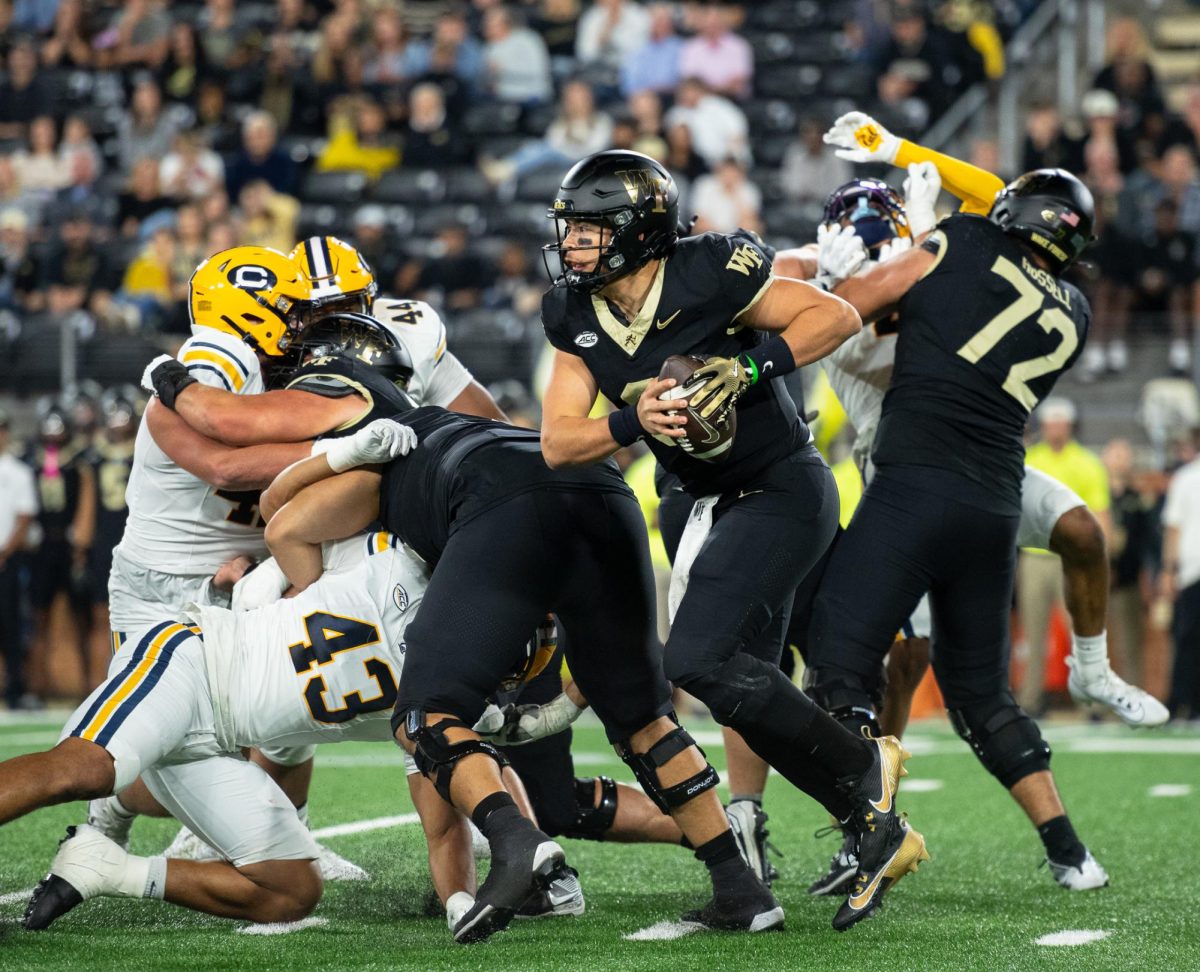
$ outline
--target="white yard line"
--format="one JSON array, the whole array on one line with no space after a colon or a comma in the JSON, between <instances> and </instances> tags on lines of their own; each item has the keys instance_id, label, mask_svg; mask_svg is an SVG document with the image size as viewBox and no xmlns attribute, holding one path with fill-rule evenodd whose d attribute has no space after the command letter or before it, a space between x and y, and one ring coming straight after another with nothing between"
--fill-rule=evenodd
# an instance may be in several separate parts
<instances>
[{"instance_id":1,"label":"white yard line","mask_svg":"<svg viewBox=\"0 0 1200 972\"><path fill-rule=\"evenodd\" d=\"M310 835L317 840L390 828L409 825L419 822L419 816L416 812L405 814L361 820L312 830Z\"/></svg>"},{"instance_id":2,"label":"white yard line","mask_svg":"<svg viewBox=\"0 0 1200 972\"><path fill-rule=\"evenodd\" d=\"M0 894L0 906L5 906L16 903L27 901L35 889L31 887L26 889Z\"/></svg>"},{"instance_id":3,"label":"white yard line","mask_svg":"<svg viewBox=\"0 0 1200 972\"><path fill-rule=\"evenodd\" d=\"M1149 788L1148 795L1152 797L1186 797L1191 795L1193 791L1193 787L1189 784L1158 784Z\"/></svg>"},{"instance_id":4,"label":"white yard line","mask_svg":"<svg viewBox=\"0 0 1200 972\"><path fill-rule=\"evenodd\" d=\"M1040 936L1035 940L1035 944L1053 947L1084 945L1103 940L1111 936L1112 932L1105 930L1077 929L1070 929Z\"/></svg>"},{"instance_id":5,"label":"white yard line","mask_svg":"<svg viewBox=\"0 0 1200 972\"><path fill-rule=\"evenodd\" d=\"M698 923L675 920L665 920L637 931L623 935L623 939L629 941L671 941L704 930L705 926Z\"/></svg>"},{"instance_id":6,"label":"white yard line","mask_svg":"<svg viewBox=\"0 0 1200 972\"><path fill-rule=\"evenodd\" d=\"M237 933L249 935L270 936L288 934L314 927L328 926L328 919L311 915L294 922L254 924L243 926L236 929Z\"/></svg>"}]
</instances>

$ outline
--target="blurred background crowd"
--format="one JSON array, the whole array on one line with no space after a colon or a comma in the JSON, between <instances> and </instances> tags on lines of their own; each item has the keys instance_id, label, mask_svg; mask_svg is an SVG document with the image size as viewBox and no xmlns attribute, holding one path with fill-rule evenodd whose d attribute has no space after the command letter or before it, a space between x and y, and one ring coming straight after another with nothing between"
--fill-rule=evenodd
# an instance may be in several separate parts
<instances>
[{"instance_id":1,"label":"blurred background crowd","mask_svg":"<svg viewBox=\"0 0 1200 972\"><path fill-rule=\"evenodd\" d=\"M128 458L138 407L133 382L148 359L186 336L189 274L207 254L243 242L289 250L302 237L332 232L361 249L385 293L427 299L443 314L454 350L513 412L536 424L541 336L537 307L547 281L538 250L549 234L545 209L569 163L604 147L629 147L661 159L676 176L696 232L753 228L775 247L811 241L828 192L857 173L898 180L903 173L851 169L820 141L829 123L845 110L865 109L898 134L920 140L972 89L997 91L1011 68L1013 43L1052 1L770 0L742 4L619 0L213 0L169 3L162 0L0 0L0 401L7 402L0 437L0 569L0 631L8 660L7 701L14 707L83 688L102 662L107 625L91 606L103 602L106 504L123 507L123 480L113 456ZM1083 175L1097 198L1099 239L1079 277L1095 305L1095 326L1084 359L1064 388L1075 399L1065 440L1044 420L1035 435L1064 479L1088 471L1078 490L1098 512L1110 510L1114 595L1114 665L1123 676L1168 697L1180 718L1200 717L1200 675L1186 665L1172 694L1169 616L1179 585L1162 575L1163 510L1175 470L1194 459L1200 415L1193 354L1200 315L1200 63L1165 82L1156 68L1167 28L1103 3L1104 60L1083 78L1073 105L1034 94L1022 102L1023 143L1009 152L984 125L966 129L952 149L1007 179L1035 166L1059 165ZM1026 581L1025 640L1053 637L1058 593ZM834 462L854 433L838 427L828 404L823 440ZM66 644L80 660L78 679L45 659ZM811 399L823 395L817 370L805 377ZM28 680L14 677L29 644ZM1055 668L1039 688L1062 689Z\"/></svg>"}]
</instances>

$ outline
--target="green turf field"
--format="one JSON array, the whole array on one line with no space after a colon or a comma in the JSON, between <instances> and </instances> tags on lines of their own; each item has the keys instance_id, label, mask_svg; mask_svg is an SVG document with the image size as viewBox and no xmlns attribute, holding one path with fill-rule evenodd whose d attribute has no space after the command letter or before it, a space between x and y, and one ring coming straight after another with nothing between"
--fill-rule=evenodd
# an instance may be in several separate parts
<instances>
[{"instance_id":1,"label":"green turf field","mask_svg":"<svg viewBox=\"0 0 1200 972\"><path fill-rule=\"evenodd\" d=\"M420 828L408 822L326 839L330 846L371 870L370 882L327 886L314 926L271 936L243 935L245 925L197 915L161 903L101 899L86 903L45 933L25 933L18 924L29 888L43 875L65 824L84 819L81 805L44 810L0 830L0 969L476 969L765 970L804 970L1065 969L1200 969L1200 928L1195 917L1200 888L1200 854L1189 837L1190 810L1200 787L1200 733L1135 733L1116 726L1063 725L1049 729L1060 784L1078 830L1112 876L1111 888L1073 895L1055 886L1041 862L1040 843L1015 806L944 725L925 722L909 733L914 756L898 802L928 839L933 860L889 895L881 916L841 936L828 927L838 902L807 897L803 890L834 850L831 838L815 842L811 833L825 822L819 809L775 779L767 795L773 841L783 853L776 891L788 914L786 931L760 935L698 934L670 942L624 941L626 936L700 903L707 882L702 867L681 848L566 842L568 858L580 871L589 909L583 917L520 922L489 942L467 948L453 945L442 917L427 917L430 895ZM356 744L326 748L319 756L311 809L314 828L410 813L397 750ZM632 780L593 725L577 731L575 749L581 774L605 773ZM52 745L58 726L46 718L0 726L0 758ZM140 821L131 848L143 854L161 850L175 833L171 821ZM1037 937L1066 930L1108 931L1103 941L1067 947L1039 946ZM723 754L710 727L697 727L714 763L723 767ZM1154 796L1151 789L1165 784L1193 795Z\"/></svg>"}]
</instances>

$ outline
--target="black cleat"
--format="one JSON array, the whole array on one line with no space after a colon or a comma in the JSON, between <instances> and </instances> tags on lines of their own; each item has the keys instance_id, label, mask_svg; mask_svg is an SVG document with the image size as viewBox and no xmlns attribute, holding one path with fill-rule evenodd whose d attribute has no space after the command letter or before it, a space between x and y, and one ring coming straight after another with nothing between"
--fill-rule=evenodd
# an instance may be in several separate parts
<instances>
[{"instance_id":1,"label":"black cleat","mask_svg":"<svg viewBox=\"0 0 1200 972\"><path fill-rule=\"evenodd\" d=\"M841 836L841 845L832 858L827 872L808 887L808 895L839 895L846 894L858 870L857 843L857 834L839 824L836 824L818 831L816 837L822 837L829 833L836 833Z\"/></svg>"},{"instance_id":2,"label":"black cleat","mask_svg":"<svg viewBox=\"0 0 1200 972\"><path fill-rule=\"evenodd\" d=\"M35 888L27 905L22 921L22 926L28 931L38 931L46 929L56 920L83 902L83 895L64 879L53 874L48 874Z\"/></svg>"},{"instance_id":3,"label":"black cleat","mask_svg":"<svg viewBox=\"0 0 1200 972\"><path fill-rule=\"evenodd\" d=\"M833 919L833 927L839 931L847 930L859 922L872 916L882 905L882 897L894 884L908 873L917 871L919 863L929 859L923 836L911 828L903 818L892 817L875 832L883 837L873 842L876 846L872 851L873 866L860 868L846 899Z\"/></svg>"},{"instance_id":4,"label":"black cleat","mask_svg":"<svg viewBox=\"0 0 1200 972\"><path fill-rule=\"evenodd\" d=\"M765 884L747 869L743 878L734 887L724 887L714 892L714 896L703 908L685 913L681 920L717 930L759 932L774 929L782 929L784 921L784 911Z\"/></svg>"},{"instance_id":5,"label":"black cleat","mask_svg":"<svg viewBox=\"0 0 1200 972\"><path fill-rule=\"evenodd\" d=\"M519 909L535 894L546 890L560 866L565 865L564 853L560 846L538 830L530 827L501 842L493 843L491 868L487 878L479 890L474 904L454 927L455 942L466 944L482 941L507 927Z\"/></svg>"}]
</instances>

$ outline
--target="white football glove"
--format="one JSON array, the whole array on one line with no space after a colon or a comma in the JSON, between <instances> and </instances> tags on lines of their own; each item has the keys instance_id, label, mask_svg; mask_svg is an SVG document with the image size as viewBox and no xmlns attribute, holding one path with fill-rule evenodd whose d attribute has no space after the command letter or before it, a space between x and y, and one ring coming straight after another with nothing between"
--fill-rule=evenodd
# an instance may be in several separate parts
<instances>
[{"instance_id":1,"label":"white football glove","mask_svg":"<svg viewBox=\"0 0 1200 972\"><path fill-rule=\"evenodd\" d=\"M232 594L232 610L237 611L248 611L258 607L278 601L291 584L273 557L264 561L243 576L234 586Z\"/></svg>"},{"instance_id":2,"label":"white football glove","mask_svg":"<svg viewBox=\"0 0 1200 972\"><path fill-rule=\"evenodd\" d=\"M152 380L151 375L155 368L164 362L177 360L173 356L165 354L161 354L152 360L146 367L141 378L140 383L140 387L152 395L156 394L156 390Z\"/></svg>"},{"instance_id":3,"label":"white football glove","mask_svg":"<svg viewBox=\"0 0 1200 972\"><path fill-rule=\"evenodd\" d=\"M500 710L491 705L474 727L475 731L486 737L495 744L505 746L522 745L564 731L577 719L584 709L576 705L564 692L546 704L515 705L511 703ZM496 712L502 717L502 724L496 727Z\"/></svg>"},{"instance_id":4,"label":"white football glove","mask_svg":"<svg viewBox=\"0 0 1200 972\"><path fill-rule=\"evenodd\" d=\"M408 455L417 445L417 436L413 429L392 419L377 419L350 436L336 439L318 440L312 447L312 455L324 454L332 470L337 473L366 464L387 462L399 456Z\"/></svg>"},{"instance_id":5,"label":"white football glove","mask_svg":"<svg viewBox=\"0 0 1200 972\"><path fill-rule=\"evenodd\" d=\"M839 158L858 163L875 162L894 163L901 141L872 117L862 112L854 111L840 116L822 138L825 143L835 147L835 153Z\"/></svg>"},{"instance_id":6,"label":"white football glove","mask_svg":"<svg viewBox=\"0 0 1200 972\"><path fill-rule=\"evenodd\" d=\"M818 284L826 289L831 289L844 280L854 275L868 260L868 252L853 226L843 227L831 224L824 224L818 227L817 250Z\"/></svg>"},{"instance_id":7,"label":"white football glove","mask_svg":"<svg viewBox=\"0 0 1200 972\"><path fill-rule=\"evenodd\" d=\"M932 230L937 222L935 207L942 185L941 177L934 163L926 161L910 164L903 185L905 205L910 230L914 239Z\"/></svg>"},{"instance_id":8,"label":"white football glove","mask_svg":"<svg viewBox=\"0 0 1200 972\"><path fill-rule=\"evenodd\" d=\"M913 247L913 239L910 237L896 237L882 244L878 250L876 259L878 263L882 263L907 251Z\"/></svg>"}]
</instances>

